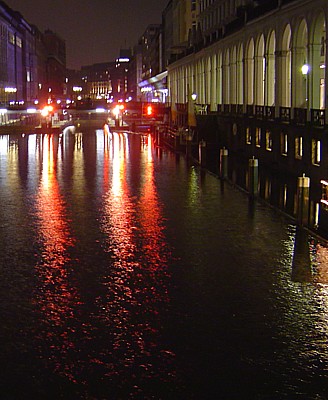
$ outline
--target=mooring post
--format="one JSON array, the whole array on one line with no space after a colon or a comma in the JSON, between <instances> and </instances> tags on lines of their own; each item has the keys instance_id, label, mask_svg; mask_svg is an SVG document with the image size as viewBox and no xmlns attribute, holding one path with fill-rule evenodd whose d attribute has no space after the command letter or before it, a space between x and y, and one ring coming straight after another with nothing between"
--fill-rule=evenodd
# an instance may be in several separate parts
<instances>
[{"instance_id":1,"label":"mooring post","mask_svg":"<svg viewBox=\"0 0 328 400\"><path fill-rule=\"evenodd\" d=\"M298 224L302 226L304 225L308 225L309 213L309 206L310 184L310 178L305 176L305 174L304 173L302 177L298 177L297 194L297 220Z\"/></svg>"},{"instance_id":2,"label":"mooring post","mask_svg":"<svg viewBox=\"0 0 328 400\"><path fill-rule=\"evenodd\" d=\"M248 189L251 196L257 196L258 194L258 159L252 158L253 159L249 159L248 178Z\"/></svg>"},{"instance_id":3,"label":"mooring post","mask_svg":"<svg viewBox=\"0 0 328 400\"><path fill-rule=\"evenodd\" d=\"M206 164L206 142L202 139L199 143L199 163L201 166L205 166Z\"/></svg>"},{"instance_id":4,"label":"mooring post","mask_svg":"<svg viewBox=\"0 0 328 400\"><path fill-rule=\"evenodd\" d=\"M228 177L228 148L227 150L224 146L221 150L220 148L220 177L224 179Z\"/></svg>"},{"instance_id":5,"label":"mooring post","mask_svg":"<svg viewBox=\"0 0 328 400\"><path fill-rule=\"evenodd\" d=\"M188 130L187 128L185 137L186 143L186 155L189 159L192 155L192 143L193 135L189 128Z\"/></svg>"}]
</instances>

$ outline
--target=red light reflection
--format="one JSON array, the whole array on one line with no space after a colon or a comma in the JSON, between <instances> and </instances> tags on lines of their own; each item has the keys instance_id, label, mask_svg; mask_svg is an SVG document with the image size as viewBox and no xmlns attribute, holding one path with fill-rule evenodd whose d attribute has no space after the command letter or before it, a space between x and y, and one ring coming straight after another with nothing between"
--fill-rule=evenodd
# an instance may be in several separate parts
<instances>
[{"instance_id":1,"label":"red light reflection","mask_svg":"<svg viewBox=\"0 0 328 400\"><path fill-rule=\"evenodd\" d=\"M77 294L76 290L69 281L69 273L67 268L71 260L69 252L70 247L74 246L74 240L70 232L63 200L61 196L56 174L58 143L56 143L53 135L45 135L40 145L41 159L41 179L36 200L36 214L38 222L37 226L39 238L38 244L39 248L39 261L36 267L38 278L38 284L34 294L36 302L40 308L41 318L41 324L47 325L44 332L48 332L47 337L41 339L49 344L49 360L55 365L55 369L74 380L72 372L73 366L72 362L69 358L69 352L75 346L70 337L72 330L69 325L69 321L73 318L75 307L77 303ZM42 335L42 326L39 334Z\"/></svg>"}]
</instances>

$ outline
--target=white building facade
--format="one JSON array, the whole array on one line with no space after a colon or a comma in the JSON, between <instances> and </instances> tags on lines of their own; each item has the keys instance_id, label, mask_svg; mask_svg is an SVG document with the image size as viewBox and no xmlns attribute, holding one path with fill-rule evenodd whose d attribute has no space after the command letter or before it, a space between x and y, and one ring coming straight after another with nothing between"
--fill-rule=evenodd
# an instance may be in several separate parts
<instances>
[{"instance_id":1,"label":"white building facade","mask_svg":"<svg viewBox=\"0 0 328 400\"><path fill-rule=\"evenodd\" d=\"M328 101L327 80L327 34L328 2L324 0L297 0L277 3L277 7L247 20L234 32L229 32L216 21L218 27L217 36L213 39L213 31L211 34L212 42L201 49L181 58L168 66L168 85L170 103L188 103L189 96L193 93L197 95L196 103L207 104L210 111L216 111L222 107L236 107L244 112L253 112L257 108L263 112L269 112L290 118L298 115L299 110L307 110L306 119L311 118L310 110L314 110L316 118L326 118L324 111ZM235 16L242 10L246 20L248 12L236 1L234 10ZM216 2L218 7L221 2ZM212 2L208 6L213 6Z\"/></svg>"}]
</instances>

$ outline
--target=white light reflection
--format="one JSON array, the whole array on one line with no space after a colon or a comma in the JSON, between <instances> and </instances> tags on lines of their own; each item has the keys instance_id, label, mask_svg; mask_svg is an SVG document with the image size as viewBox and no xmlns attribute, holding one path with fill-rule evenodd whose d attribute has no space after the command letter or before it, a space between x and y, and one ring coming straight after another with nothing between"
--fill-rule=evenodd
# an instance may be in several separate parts
<instances>
[{"instance_id":1,"label":"white light reflection","mask_svg":"<svg viewBox=\"0 0 328 400\"><path fill-rule=\"evenodd\" d=\"M5 135L1 136L0 137L0 156L4 156L7 155L9 147L9 136Z\"/></svg>"},{"instance_id":2,"label":"white light reflection","mask_svg":"<svg viewBox=\"0 0 328 400\"><path fill-rule=\"evenodd\" d=\"M102 283L107 292L104 298L98 298L99 312L114 332L112 339L112 349L117 361L114 370L129 369L141 359L155 357L160 354L164 357L174 357L174 353L161 348L160 341L156 339L160 329L158 317L160 308L168 301L164 281L168 271L167 251L163 233L162 211L158 201L154 179L154 166L151 153L151 136L147 136L141 144L141 161L133 164L134 170L129 162L130 152L135 157L140 157L140 137L130 138L128 134L113 132L110 144L110 159L104 151L104 174L108 175L109 179L104 176L103 196L101 228L106 237L105 250L109 255L111 262L102 279ZM105 364L105 359L96 361ZM149 369L149 375L155 372ZM144 315L149 315L145 320ZM131 181L133 175L135 181Z\"/></svg>"}]
</instances>

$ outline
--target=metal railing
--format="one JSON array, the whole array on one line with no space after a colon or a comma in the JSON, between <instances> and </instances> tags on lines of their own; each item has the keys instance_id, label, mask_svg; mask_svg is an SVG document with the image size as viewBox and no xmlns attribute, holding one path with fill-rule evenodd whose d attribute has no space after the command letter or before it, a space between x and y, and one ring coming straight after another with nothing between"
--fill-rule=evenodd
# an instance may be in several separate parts
<instances>
[{"instance_id":1,"label":"metal railing","mask_svg":"<svg viewBox=\"0 0 328 400\"><path fill-rule=\"evenodd\" d=\"M310 124L316 127L322 127L326 126L326 113L325 109L313 109L309 110L305 108L294 108L282 106L278 108L274 106L270 106L247 104L248 105L240 104L217 104L215 109L211 111L209 104L195 104L195 113L199 115L206 115L216 113L220 115L225 115L250 117L265 120L298 125L305 125ZM179 111L187 113L186 107L179 106Z\"/></svg>"}]
</instances>

